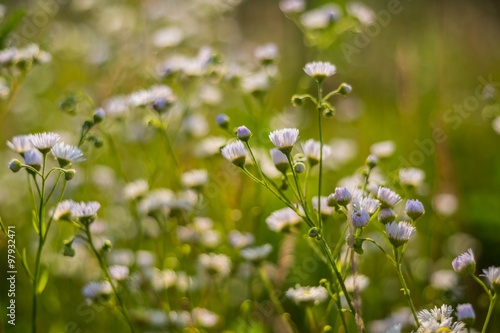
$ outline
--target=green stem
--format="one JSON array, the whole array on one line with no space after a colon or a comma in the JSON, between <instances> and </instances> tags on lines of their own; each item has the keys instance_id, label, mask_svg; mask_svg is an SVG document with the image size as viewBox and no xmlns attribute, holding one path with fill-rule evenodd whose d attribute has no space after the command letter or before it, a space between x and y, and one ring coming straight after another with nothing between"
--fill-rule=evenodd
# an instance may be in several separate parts
<instances>
[{"instance_id":1,"label":"green stem","mask_svg":"<svg viewBox=\"0 0 500 333\"><path fill-rule=\"evenodd\" d=\"M109 272L107 266L98 250L95 247L92 239L92 235L89 228L89 225L85 225L85 234L86 232L88 242L90 246L98 261L102 271L105 276L105 278L109 281L120 308L120 312L129 326L132 333L134 332L133 326L123 302L117 291L115 284L112 279Z\"/></svg>"},{"instance_id":2,"label":"green stem","mask_svg":"<svg viewBox=\"0 0 500 333\"><path fill-rule=\"evenodd\" d=\"M420 323L417 316L417 313L410 295L410 291L406 283L402 272L401 265L402 253L400 258L398 248L394 246L393 248L394 252L394 258L395 260L397 273L401 284L404 290L404 294L405 294L417 327L417 329L420 325Z\"/></svg>"},{"instance_id":3,"label":"green stem","mask_svg":"<svg viewBox=\"0 0 500 333\"><path fill-rule=\"evenodd\" d=\"M489 323L489 321L493 312L494 307L496 302L496 299L497 295L496 294L491 297L490 298L490 304L488 310L487 316L484 323L482 330L482 333L486 333L487 331L487 327Z\"/></svg>"},{"instance_id":4,"label":"green stem","mask_svg":"<svg viewBox=\"0 0 500 333\"><path fill-rule=\"evenodd\" d=\"M318 107L318 124L319 134L320 150L319 169L318 192L318 216L317 216L319 223L319 229L322 230L323 222L321 216L321 190L322 184L323 162L323 146L322 123L322 118L321 109L322 108ZM318 102L320 106L322 103L322 89L321 84L322 83L318 82Z\"/></svg>"},{"instance_id":5,"label":"green stem","mask_svg":"<svg viewBox=\"0 0 500 333\"><path fill-rule=\"evenodd\" d=\"M381 245L380 245L374 240L370 238L364 238L363 240L373 243L376 246L384 253L389 260L389 261L395 265L397 265L396 261L383 249Z\"/></svg>"}]
</instances>

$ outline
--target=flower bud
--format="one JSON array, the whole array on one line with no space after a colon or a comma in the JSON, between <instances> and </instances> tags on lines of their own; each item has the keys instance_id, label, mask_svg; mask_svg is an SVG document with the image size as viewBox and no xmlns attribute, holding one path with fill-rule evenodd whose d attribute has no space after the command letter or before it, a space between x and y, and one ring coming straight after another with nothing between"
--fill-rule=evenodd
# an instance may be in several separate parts
<instances>
[{"instance_id":1,"label":"flower bud","mask_svg":"<svg viewBox=\"0 0 500 333\"><path fill-rule=\"evenodd\" d=\"M378 214L378 219L381 223L385 224L390 223L394 221L396 217L396 214L392 209L388 208L384 208L380 210Z\"/></svg>"},{"instance_id":2,"label":"flower bud","mask_svg":"<svg viewBox=\"0 0 500 333\"><path fill-rule=\"evenodd\" d=\"M67 257L74 257L76 253L75 249L72 246L74 239L70 239L72 240L66 241L64 242L63 255Z\"/></svg>"},{"instance_id":3,"label":"flower bud","mask_svg":"<svg viewBox=\"0 0 500 333\"><path fill-rule=\"evenodd\" d=\"M368 212L362 209L352 213L352 222L355 228L362 228L367 225L370 219L370 216Z\"/></svg>"},{"instance_id":4,"label":"flower bud","mask_svg":"<svg viewBox=\"0 0 500 333\"><path fill-rule=\"evenodd\" d=\"M425 210L423 204L418 200L408 200L406 203L405 211L408 216L414 221L416 220L425 213Z\"/></svg>"},{"instance_id":5,"label":"flower bud","mask_svg":"<svg viewBox=\"0 0 500 333\"><path fill-rule=\"evenodd\" d=\"M309 237L314 238L318 237L320 234L320 232L318 228L314 227L312 227L309 231Z\"/></svg>"},{"instance_id":6,"label":"flower bud","mask_svg":"<svg viewBox=\"0 0 500 333\"><path fill-rule=\"evenodd\" d=\"M69 170L65 170L65 177L66 181L68 181L72 180L75 174L76 174L76 170L72 169L67 169Z\"/></svg>"},{"instance_id":7,"label":"flower bud","mask_svg":"<svg viewBox=\"0 0 500 333\"><path fill-rule=\"evenodd\" d=\"M347 188L343 187L338 187L334 189L336 190L335 191L332 195L331 193L332 198L330 198L340 205L345 207L348 203L349 204L352 198L352 194L349 192Z\"/></svg>"},{"instance_id":8,"label":"flower bud","mask_svg":"<svg viewBox=\"0 0 500 333\"><path fill-rule=\"evenodd\" d=\"M93 119L93 120L95 124L99 123L103 121L105 117L105 113L104 109L100 108L99 108L94 112Z\"/></svg>"},{"instance_id":9,"label":"flower bud","mask_svg":"<svg viewBox=\"0 0 500 333\"><path fill-rule=\"evenodd\" d=\"M352 91L352 86L346 83L342 83L338 89L339 93L340 94L345 96L351 93Z\"/></svg>"},{"instance_id":10,"label":"flower bud","mask_svg":"<svg viewBox=\"0 0 500 333\"><path fill-rule=\"evenodd\" d=\"M9 164L9 168L12 172L16 173L22 169L22 164L19 160L15 159L13 159Z\"/></svg>"},{"instance_id":11,"label":"flower bud","mask_svg":"<svg viewBox=\"0 0 500 333\"><path fill-rule=\"evenodd\" d=\"M216 119L217 125L223 129L228 129L230 121L230 118L225 114L220 114L216 116Z\"/></svg>"},{"instance_id":12,"label":"flower bud","mask_svg":"<svg viewBox=\"0 0 500 333\"><path fill-rule=\"evenodd\" d=\"M299 174L304 172L305 170L305 164L301 162L297 162L294 166L295 171Z\"/></svg>"},{"instance_id":13,"label":"flower bud","mask_svg":"<svg viewBox=\"0 0 500 333\"><path fill-rule=\"evenodd\" d=\"M237 130L237 135L238 139L244 142L247 142L250 138L252 136L252 132L245 126L239 126Z\"/></svg>"},{"instance_id":14,"label":"flower bud","mask_svg":"<svg viewBox=\"0 0 500 333\"><path fill-rule=\"evenodd\" d=\"M371 169L378 165L378 157L376 155L372 154L370 154L367 158L365 164Z\"/></svg>"}]
</instances>

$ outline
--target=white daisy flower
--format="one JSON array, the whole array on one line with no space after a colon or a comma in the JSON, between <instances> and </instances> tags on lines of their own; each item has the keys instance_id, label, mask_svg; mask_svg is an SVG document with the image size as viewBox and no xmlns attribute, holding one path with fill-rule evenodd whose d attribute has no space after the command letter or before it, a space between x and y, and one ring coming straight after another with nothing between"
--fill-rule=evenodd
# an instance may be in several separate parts
<instances>
[{"instance_id":1,"label":"white daisy flower","mask_svg":"<svg viewBox=\"0 0 500 333\"><path fill-rule=\"evenodd\" d=\"M75 203L72 205L71 210L72 216L77 219L84 224L88 225L95 220L97 216L97 212L101 207L100 203L95 201L91 201L86 203L85 202Z\"/></svg>"},{"instance_id":2,"label":"white daisy flower","mask_svg":"<svg viewBox=\"0 0 500 333\"><path fill-rule=\"evenodd\" d=\"M271 253L273 248L272 248L271 244L263 244L265 245L254 247L248 247L244 249L242 249L240 253L243 258L251 262L260 262L264 260Z\"/></svg>"},{"instance_id":3,"label":"white daisy flower","mask_svg":"<svg viewBox=\"0 0 500 333\"><path fill-rule=\"evenodd\" d=\"M341 10L337 5L331 4L326 5L316 9L310 10L302 14L300 18L300 22L306 29L315 30L323 29L328 27L332 23L336 21L340 18L341 14Z\"/></svg>"},{"instance_id":4,"label":"white daisy flower","mask_svg":"<svg viewBox=\"0 0 500 333\"><path fill-rule=\"evenodd\" d=\"M452 262L452 266L455 272L459 273L468 274L474 274L476 268L476 264L474 255L472 249L468 249L466 252L461 254L455 258Z\"/></svg>"},{"instance_id":5,"label":"white daisy flower","mask_svg":"<svg viewBox=\"0 0 500 333\"><path fill-rule=\"evenodd\" d=\"M393 245L397 247L407 243L412 236L416 232L416 228L411 225L410 223L406 222L401 222L397 223L393 222L385 225L386 229L386 233L390 241Z\"/></svg>"},{"instance_id":6,"label":"white daisy flower","mask_svg":"<svg viewBox=\"0 0 500 333\"><path fill-rule=\"evenodd\" d=\"M271 142L275 145L275 147L285 154L288 155L291 151L294 145L297 141L299 137L299 130L295 128L283 128L285 129L276 130L270 133L269 137Z\"/></svg>"},{"instance_id":7,"label":"white daisy flower","mask_svg":"<svg viewBox=\"0 0 500 333\"><path fill-rule=\"evenodd\" d=\"M247 153L244 144L240 141L239 140L228 144L224 147L221 150L221 152L222 156L232 163L239 167L243 167L245 163Z\"/></svg>"},{"instance_id":8,"label":"white daisy flower","mask_svg":"<svg viewBox=\"0 0 500 333\"><path fill-rule=\"evenodd\" d=\"M255 242L255 238L252 233L242 233L237 230L233 230L229 233L228 238L229 242L231 246L237 249L241 249L253 244Z\"/></svg>"},{"instance_id":9,"label":"white daisy flower","mask_svg":"<svg viewBox=\"0 0 500 333\"><path fill-rule=\"evenodd\" d=\"M273 43L269 43L260 46L255 49L254 54L254 55L261 63L266 64L272 63L277 60L277 59L279 55L279 51L277 45Z\"/></svg>"},{"instance_id":10,"label":"white daisy flower","mask_svg":"<svg viewBox=\"0 0 500 333\"><path fill-rule=\"evenodd\" d=\"M21 136L17 136L13 137L11 141L7 141L7 145L14 151L18 153L22 156L24 156L24 153L34 148L33 144L32 144L29 136L27 135L19 135Z\"/></svg>"},{"instance_id":11,"label":"white daisy flower","mask_svg":"<svg viewBox=\"0 0 500 333\"><path fill-rule=\"evenodd\" d=\"M500 287L500 267L496 267L492 266L487 269L483 269L484 274L480 274L486 278L488 286L492 289Z\"/></svg>"},{"instance_id":12,"label":"white daisy flower","mask_svg":"<svg viewBox=\"0 0 500 333\"><path fill-rule=\"evenodd\" d=\"M198 170L192 170L185 172L181 175L181 182L184 187L189 188L199 188L207 184L208 180L208 172L205 170L202 169Z\"/></svg>"},{"instance_id":13,"label":"white daisy flower","mask_svg":"<svg viewBox=\"0 0 500 333\"><path fill-rule=\"evenodd\" d=\"M34 147L38 149L41 153L45 154L49 152L56 143L60 140L60 136L58 134L50 132L43 132L45 133L41 133L33 134L29 135L29 139Z\"/></svg>"},{"instance_id":14,"label":"white daisy flower","mask_svg":"<svg viewBox=\"0 0 500 333\"><path fill-rule=\"evenodd\" d=\"M332 64L328 62L310 62L312 63L307 63L304 68L305 73L317 81L321 82L322 81L328 77L333 76L336 72L336 67Z\"/></svg>"},{"instance_id":15,"label":"white daisy flower","mask_svg":"<svg viewBox=\"0 0 500 333\"><path fill-rule=\"evenodd\" d=\"M401 200L401 197L396 193L388 188L380 186L378 190L377 197L380 201L384 207L392 207L398 202Z\"/></svg>"},{"instance_id":16,"label":"white daisy flower","mask_svg":"<svg viewBox=\"0 0 500 333\"><path fill-rule=\"evenodd\" d=\"M39 150L33 149L32 150L26 151L24 155L25 164L28 165L37 170L40 170L43 162L43 155Z\"/></svg>"},{"instance_id":17,"label":"white daisy flower","mask_svg":"<svg viewBox=\"0 0 500 333\"><path fill-rule=\"evenodd\" d=\"M313 305L317 305L325 301L329 296L328 292L325 288L321 286L315 287L306 286L304 287L297 284L295 288L291 288L286 291L286 296L297 304Z\"/></svg>"},{"instance_id":18,"label":"white daisy flower","mask_svg":"<svg viewBox=\"0 0 500 333\"><path fill-rule=\"evenodd\" d=\"M123 190L123 194L125 199L129 200L133 200L142 198L148 191L149 190L149 186L147 181L143 179L140 179L126 184Z\"/></svg>"},{"instance_id":19,"label":"white daisy flower","mask_svg":"<svg viewBox=\"0 0 500 333\"><path fill-rule=\"evenodd\" d=\"M121 265L113 265L109 267L109 271L110 275L114 280L119 281L125 280L129 275L129 269L127 266Z\"/></svg>"},{"instance_id":20,"label":"white daisy flower","mask_svg":"<svg viewBox=\"0 0 500 333\"><path fill-rule=\"evenodd\" d=\"M305 4L304 0L284 0L280 1L279 6L281 10L284 14L295 14L303 12L305 8Z\"/></svg>"},{"instance_id":21,"label":"white daisy flower","mask_svg":"<svg viewBox=\"0 0 500 333\"><path fill-rule=\"evenodd\" d=\"M452 307L444 304L439 308L435 307L430 311L426 309L421 311L416 315L421 325L416 332L419 333L446 332L455 333L463 333L467 332L466 328L464 323L459 321L454 322L453 317L451 315L453 310Z\"/></svg>"},{"instance_id":22,"label":"white daisy flower","mask_svg":"<svg viewBox=\"0 0 500 333\"><path fill-rule=\"evenodd\" d=\"M287 231L292 227L296 225L302 221L302 218L292 209L288 207L275 211L266 219L266 223L271 230L276 232Z\"/></svg>"},{"instance_id":23,"label":"white daisy flower","mask_svg":"<svg viewBox=\"0 0 500 333\"><path fill-rule=\"evenodd\" d=\"M370 152L376 156L380 159L388 158L388 157L392 156L395 150L395 145L393 141L382 141L384 142L380 142L373 144L370 148Z\"/></svg>"},{"instance_id":24,"label":"white daisy flower","mask_svg":"<svg viewBox=\"0 0 500 333\"><path fill-rule=\"evenodd\" d=\"M89 283L83 287L82 292L83 296L85 297L87 301L92 302L97 302L109 300L113 292L112 286L109 281L95 281Z\"/></svg>"},{"instance_id":25,"label":"white daisy flower","mask_svg":"<svg viewBox=\"0 0 500 333\"><path fill-rule=\"evenodd\" d=\"M311 166L313 166L319 163L320 159L320 150L321 152L320 145L321 147L320 142L313 139L309 139L304 143L302 145L302 149L303 147L304 154L307 158ZM323 145L322 150L322 156L323 160L327 159L331 154L331 149L328 145Z\"/></svg>"},{"instance_id":26,"label":"white daisy flower","mask_svg":"<svg viewBox=\"0 0 500 333\"><path fill-rule=\"evenodd\" d=\"M211 328L217 325L219 321L219 316L215 313L203 308L202 308L197 307L192 309L191 313L193 317L194 322L198 324L200 326L206 328Z\"/></svg>"},{"instance_id":27,"label":"white daisy flower","mask_svg":"<svg viewBox=\"0 0 500 333\"><path fill-rule=\"evenodd\" d=\"M226 277L230 274L231 268L231 261L227 255L210 253L211 254L201 253L198 258L198 266L201 272L205 273L211 276L214 276L222 278Z\"/></svg>"},{"instance_id":28,"label":"white daisy flower","mask_svg":"<svg viewBox=\"0 0 500 333\"><path fill-rule=\"evenodd\" d=\"M274 148L270 150L271 157L276 168L277 169L282 173L284 173L288 170L289 166L289 163L286 155L279 150L275 148Z\"/></svg>"},{"instance_id":29,"label":"white daisy flower","mask_svg":"<svg viewBox=\"0 0 500 333\"><path fill-rule=\"evenodd\" d=\"M423 170L416 168L403 168L399 170L399 179L401 184L406 186L413 187L419 187L423 182L425 177L425 173Z\"/></svg>"},{"instance_id":30,"label":"white daisy flower","mask_svg":"<svg viewBox=\"0 0 500 333\"><path fill-rule=\"evenodd\" d=\"M85 159L82 152L78 147L70 145L60 142L58 142L52 147L51 152L53 156L57 159L61 168L69 166L73 163L84 161Z\"/></svg>"}]
</instances>

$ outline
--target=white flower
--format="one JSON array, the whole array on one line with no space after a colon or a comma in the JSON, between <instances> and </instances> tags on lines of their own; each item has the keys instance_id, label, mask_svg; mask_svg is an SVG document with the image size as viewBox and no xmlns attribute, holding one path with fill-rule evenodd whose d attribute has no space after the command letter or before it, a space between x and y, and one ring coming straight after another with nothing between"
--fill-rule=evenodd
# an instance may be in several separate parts
<instances>
[{"instance_id":1,"label":"white flower","mask_svg":"<svg viewBox=\"0 0 500 333\"><path fill-rule=\"evenodd\" d=\"M168 213L168 206L175 197L173 192L169 189L157 189L152 191L144 198L139 202L139 206L138 208L139 212L146 215L150 215L162 212Z\"/></svg>"},{"instance_id":2,"label":"white flower","mask_svg":"<svg viewBox=\"0 0 500 333\"><path fill-rule=\"evenodd\" d=\"M40 152L45 153L49 152L54 145L60 140L60 136L58 134L50 132L43 132L45 133L41 133L33 134L29 135L29 139L34 147L38 149Z\"/></svg>"},{"instance_id":3,"label":"white flower","mask_svg":"<svg viewBox=\"0 0 500 333\"><path fill-rule=\"evenodd\" d=\"M327 5L305 12L300 18L300 23L307 29L313 30L326 28L332 23L336 21L340 18L341 14L340 8L336 5L332 4L327 4Z\"/></svg>"},{"instance_id":4,"label":"white flower","mask_svg":"<svg viewBox=\"0 0 500 333\"><path fill-rule=\"evenodd\" d=\"M104 102L102 108L105 110L106 114L112 117L121 117L125 115L129 110L129 105L128 100L130 99L126 96L116 96L109 99Z\"/></svg>"},{"instance_id":5,"label":"white flower","mask_svg":"<svg viewBox=\"0 0 500 333\"><path fill-rule=\"evenodd\" d=\"M264 244L264 245L256 247L251 247L243 249L242 249L240 253L243 258L249 261L254 262L259 262L265 259L272 251L272 246L269 244Z\"/></svg>"},{"instance_id":6,"label":"white flower","mask_svg":"<svg viewBox=\"0 0 500 333\"><path fill-rule=\"evenodd\" d=\"M299 13L303 12L305 8L305 4L304 0L284 0L280 1L279 6L281 10L284 14L292 14Z\"/></svg>"},{"instance_id":7,"label":"white flower","mask_svg":"<svg viewBox=\"0 0 500 333\"><path fill-rule=\"evenodd\" d=\"M88 224L94 221L97 216L97 212L101 207L100 203L94 201L86 202L75 203L72 205L71 210L72 216L77 219L84 224Z\"/></svg>"},{"instance_id":8,"label":"white flower","mask_svg":"<svg viewBox=\"0 0 500 333\"><path fill-rule=\"evenodd\" d=\"M34 149L31 150L24 152L24 156L25 164L30 166L39 171L41 167L43 162L43 157L42 153L38 150Z\"/></svg>"},{"instance_id":9,"label":"white flower","mask_svg":"<svg viewBox=\"0 0 500 333\"><path fill-rule=\"evenodd\" d=\"M432 333L436 332L465 333L466 331L465 324L459 321L455 322L451 316L453 311L452 307L444 304L439 308L435 307L430 311L426 309L421 311L417 315L418 319L421 325L418 329L416 333Z\"/></svg>"},{"instance_id":10,"label":"white flower","mask_svg":"<svg viewBox=\"0 0 500 333\"><path fill-rule=\"evenodd\" d=\"M88 301L92 302L97 301L106 300L110 297L113 292L112 286L109 281L100 281L98 282L91 282L84 286L82 290L83 295Z\"/></svg>"},{"instance_id":11,"label":"white flower","mask_svg":"<svg viewBox=\"0 0 500 333\"><path fill-rule=\"evenodd\" d=\"M242 233L237 230L232 230L229 234L228 236L229 242L233 247L237 249L241 249L253 244L255 242L255 238L252 233Z\"/></svg>"},{"instance_id":12,"label":"white flower","mask_svg":"<svg viewBox=\"0 0 500 333\"><path fill-rule=\"evenodd\" d=\"M125 280L129 275L129 269L127 266L121 265L113 265L109 267L109 271L110 275L114 280L119 281Z\"/></svg>"},{"instance_id":13,"label":"white flower","mask_svg":"<svg viewBox=\"0 0 500 333\"><path fill-rule=\"evenodd\" d=\"M260 71L255 73L250 74L243 77L240 84L243 91L250 94L260 93L265 92L269 89L271 85L271 81L268 73L262 72L264 71Z\"/></svg>"},{"instance_id":14,"label":"white flower","mask_svg":"<svg viewBox=\"0 0 500 333\"><path fill-rule=\"evenodd\" d=\"M356 18L364 25L368 25L374 22L376 16L374 11L363 4L358 2L349 2L346 6L347 12L352 16Z\"/></svg>"},{"instance_id":15,"label":"white flower","mask_svg":"<svg viewBox=\"0 0 500 333\"><path fill-rule=\"evenodd\" d=\"M151 283L153 290L158 291L166 290L175 286L177 282L177 276L175 272L175 271L167 269L162 271L155 269L154 268L153 273L151 279Z\"/></svg>"},{"instance_id":16,"label":"white flower","mask_svg":"<svg viewBox=\"0 0 500 333\"><path fill-rule=\"evenodd\" d=\"M209 328L216 326L219 321L219 317L217 314L206 309L197 307L192 310L192 314L194 322L196 323L202 327Z\"/></svg>"},{"instance_id":17,"label":"white flower","mask_svg":"<svg viewBox=\"0 0 500 333\"><path fill-rule=\"evenodd\" d=\"M380 159L382 159L390 157L394 153L395 149L395 145L393 141L382 141L384 142L380 142L373 144L370 148L370 152L376 156Z\"/></svg>"},{"instance_id":18,"label":"white flower","mask_svg":"<svg viewBox=\"0 0 500 333\"><path fill-rule=\"evenodd\" d=\"M347 291L350 292L354 292L355 288L355 287L360 291L364 290L369 285L370 279L366 276L362 274L358 274L354 275L350 275L345 278L344 283Z\"/></svg>"},{"instance_id":19,"label":"white flower","mask_svg":"<svg viewBox=\"0 0 500 333\"><path fill-rule=\"evenodd\" d=\"M140 250L136 252L136 259L135 257L136 265L138 266L144 270L152 267L155 263L155 258L154 254L149 251L144 250Z\"/></svg>"},{"instance_id":20,"label":"white flower","mask_svg":"<svg viewBox=\"0 0 500 333\"><path fill-rule=\"evenodd\" d=\"M448 193L437 194L433 199L433 206L436 211L440 214L447 217L453 215L457 211L458 207L458 199L454 194Z\"/></svg>"},{"instance_id":21,"label":"white flower","mask_svg":"<svg viewBox=\"0 0 500 333\"><path fill-rule=\"evenodd\" d=\"M198 157L207 157L215 155L220 153L221 149L226 143L226 139L222 137L208 137L203 140L195 147L194 154Z\"/></svg>"},{"instance_id":22,"label":"white flower","mask_svg":"<svg viewBox=\"0 0 500 333\"><path fill-rule=\"evenodd\" d=\"M274 148L270 150L270 152L273 162L275 166L280 172L285 173L289 167L289 164L287 156L279 150L275 148Z\"/></svg>"},{"instance_id":23,"label":"white flower","mask_svg":"<svg viewBox=\"0 0 500 333\"><path fill-rule=\"evenodd\" d=\"M430 280L430 283L432 287L438 290L451 290L457 286L458 282L458 277L456 273L452 270L437 270L432 273Z\"/></svg>"},{"instance_id":24,"label":"white flower","mask_svg":"<svg viewBox=\"0 0 500 333\"><path fill-rule=\"evenodd\" d=\"M410 223L406 222L401 222L397 223L393 222L385 225L386 229L386 233L389 239L393 245L397 247L406 243L416 231L416 228L411 225Z\"/></svg>"},{"instance_id":25,"label":"white flower","mask_svg":"<svg viewBox=\"0 0 500 333\"><path fill-rule=\"evenodd\" d=\"M271 63L275 61L278 57L279 53L278 48L275 43L270 43L263 45L256 48L254 52L255 57L261 62L266 64L267 63Z\"/></svg>"},{"instance_id":26,"label":"white flower","mask_svg":"<svg viewBox=\"0 0 500 333\"><path fill-rule=\"evenodd\" d=\"M265 220L270 230L277 232L285 231L289 230L292 226L296 225L302 221L302 218L292 209L288 207L275 211Z\"/></svg>"},{"instance_id":27,"label":"white flower","mask_svg":"<svg viewBox=\"0 0 500 333\"><path fill-rule=\"evenodd\" d=\"M64 200L57 205L55 209L50 212L50 214L53 218L55 221L64 220L70 220L72 216L72 209L73 207L76 203L72 200Z\"/></svg>"},{"instance_id":28,"label":"white flower","mask_svg":"<svg viewBox=\"0 0 500 333\"><path fill-rule=\"evenodd\" d=\"M139 180L134 181L127 184L126 185L123 190L124 195L125 199L130 200L134 200L143 197L147 192L149 190L149 186L147 181L143 179L139 179Z\"/></svg>"},{"instance_id":29,"label":"white flower","mask_svg":"<svg viewBox=\"0 0 500 333\"><path fill-rule=\"evenodd\" d=\"M474 255L472 251L472 249L468 249L465 253L461 254L452 261L452 266L456 273L472 274L475 272L476 264Z\"/></svg>"},{"instance_id":30,"label":"white flower","mask_svg":"<svg viewBox=\"0 0 500 333\"><path fill-rule=\"evenodd\" d=\"M313 139L310 139L306 141L306 142L302 144L302 149L303 147L304 154L307 158L312 167L313 166L319 163L320 159L320 142ZM323 145L322 150L322 156L323 160L327 159L331 154L331 149L329 146Z\"/></svg>"},{"instance_id":31,"label":"white flower","mask_svg":"<svg viewBox=\"0 0 500 333\"><path fill-rule=\"evenodd\" d=\"M128 100L128 104L133 107L154 106L153 103L164 103L164 107L170 106L175 102L176 98L171 88L167 86L163 85L157 85L152 87L148 90L141 90L133 93L129 95Z\"/></svg>"},{"instance_id":32,"label":"white flower","mask_svg":"<svg viewBox=\"0 0 500 333\"><path fill-rule=\"evenodd\" d=\"M222 156L232 163L236 165L236 166L243 167L245 163L247 153L244 144L240 141L239 140L228 144L224 147L221 150L221 152Z\"/></svg>"},{"instance_id":33,"label":"white flower","mask_svg":"<svg viewBox=\"0 0 500 333\"><path fill-rule=\"evenodd\" d=\"M201 187L207 183L208 181L208 174L206 170L189 170L191 171L184 172L181 176L181 182L184 187L189 188L197 188Z\"/></svg>"},{"instance_id":34,"label":"white flower","mask_svg":"<svg viewBox=\"0 0 500 333\"><path fill-rule=\"evenodd\" d=\"M498 288L500 285L500 267L496 267L492 266L487 269L483 269L484 274L480 274L486 278L488 286L492 289L494 288Z\"/></svg>"},{"instance_id":35,"label":"white flower","mask_svg":"<svg viewBox=\"0 0 500 333\"><path fill-rule=\"evenodd\" d=\"M199 268L202 272L206 273L211 276L216 276L222 278L228 276L231 270L231 261L227 255L210 253L211 254L201 253L198 258L198 264Z\"/></svg>"},{"instance_id":36,"label":"white flower","mask_svg":"<svg viewBox=\"0 0 500 333\"><path fill-rule=\"evenodd\" d=\"M165 27L167 28L162 28L154 32L152 36L152 41L154 45L158 48L164 48L176 46L182 42L184 38L184 34L183 30L177 27Z\"/></svg>"},{"instance_id":37,"label":"white flower","mask_svg":"<svg viewBox=\"0 0 500 333\"><path fill-rule=\"evenodd\" d=\"M329 296L328 292L325 287L320 286L316 287L312 287L306 286L304 287L297 284L295 288L291 288L286 291L286 296L292 300L297 304L303 304L316 305L321 303L325 301Z\"/></svg>"},{"instance_id":38,"label":"white flower","mask_svg":"<svg viewBox=\"0 0 500 333\"><path fill-rule=\"evenodd\" d=\"M395 204L401 200L401 197L396 193L388 188L384 187L379 187L377 195L377 197L380 201L384 207L393 207Z\"/></svg>"},{"instance_id":39,"label":"white flower","mask_svg":"<svg viewBox=\"0 0 500 333\"><path fill-rule=\"evenodd\" d=\"M318 198L319 197L315 196L312 199L312 206L315 211L319 210L318 209L318 204L320 209L321 215L328 216L333 214L334 208L329 206L328 205L328 197L324 196L321 196L320 202L318 203Z\"/></svg>"},{"instance_id":40,"label":"white flower","mask_svg":"<svg viewBox=\"0 0 500 333\"><path fill-rule=\"evenodd\" d=\"M61 168L71 165L73 163L84 161L85 159L81 151L78 147L59 142L54 145L51 150L52 155L57 159Z\"/></svg>"},{"instance_id":41,"label":"white flower","mask_svg":"<svg viewBox=\"0 0 500 333\"><path fill-rule=\"evenodd\" d=\"M404 185L414 187L418 187L422 184L425 177L425 173L423 170L416 168L404 168L399 170L399 179L401 184Z\"/></svg>"},{"instance_id":42,"label":"white flower","mask_svg":"<svg viewBox=\"0 0 500 333\"><path fill-rule=\"evenodd\" d=\"M312 63L307 63L304 68L305 73L311 77L318 81L321 81L335 74L336 72L336 67L332 64L328 62L310 62Z\"/></svg>"},{"instance_id":43,"label":"white flower","mask_svg":"<svg viewBox=\"0 0 500 333\"><path fill-rule=\"evenodd\" d=\"M26 152L33 149L34 148L33 144L32 144L29 136L25 135L21 135L19 136L13 137L11 141L7 141L7 145L14 151L22 155L23 156L25 152Z\"/></svg>"},{"instance_id":44,"label":"white flower","mask_svg":"<svg viewBox=\"0 0 500 333\"><path fill-rule=\"evenodd\" d=\"M458 304L456 310L457 310L456 315L458 320L466 322L474 322L476 317L474 310L471 304L467 303L463 304Z\"/></svg>"},{"instance_id":45,"label":"white flower","mask_svg":"<svg viewBox=\"0 0 500 333\"><path fill-rule=\"evenodd\" d=\"M276 130L270 133L269 137L271 142L275 145L277 149L278 149L285 154L289 154L299 137L299 130L295 128L283 128L285 129Z\"/></svg>"}]
</instances>

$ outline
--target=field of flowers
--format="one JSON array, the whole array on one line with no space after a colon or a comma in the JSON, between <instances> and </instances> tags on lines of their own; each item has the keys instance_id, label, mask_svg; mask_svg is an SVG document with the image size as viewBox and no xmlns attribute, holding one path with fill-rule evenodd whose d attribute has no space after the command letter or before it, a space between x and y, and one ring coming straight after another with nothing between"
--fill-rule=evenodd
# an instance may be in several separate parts
<instances>
[{"instance_id":1,"label":"field of flowers","mask_svg":"<svg viewBox=\"0 0 500 333\"><path fill-rule=\"evenodd\" d=\"M420 1L236 0L145 0L141 1L53 0L8 0L0 5L0 240L0 333L162 332L268 333L339 332L393 333L500 332L500 304L496 304L500 287L500 99L500 6L494 1Z\"/></svg>"}]
</instances>

